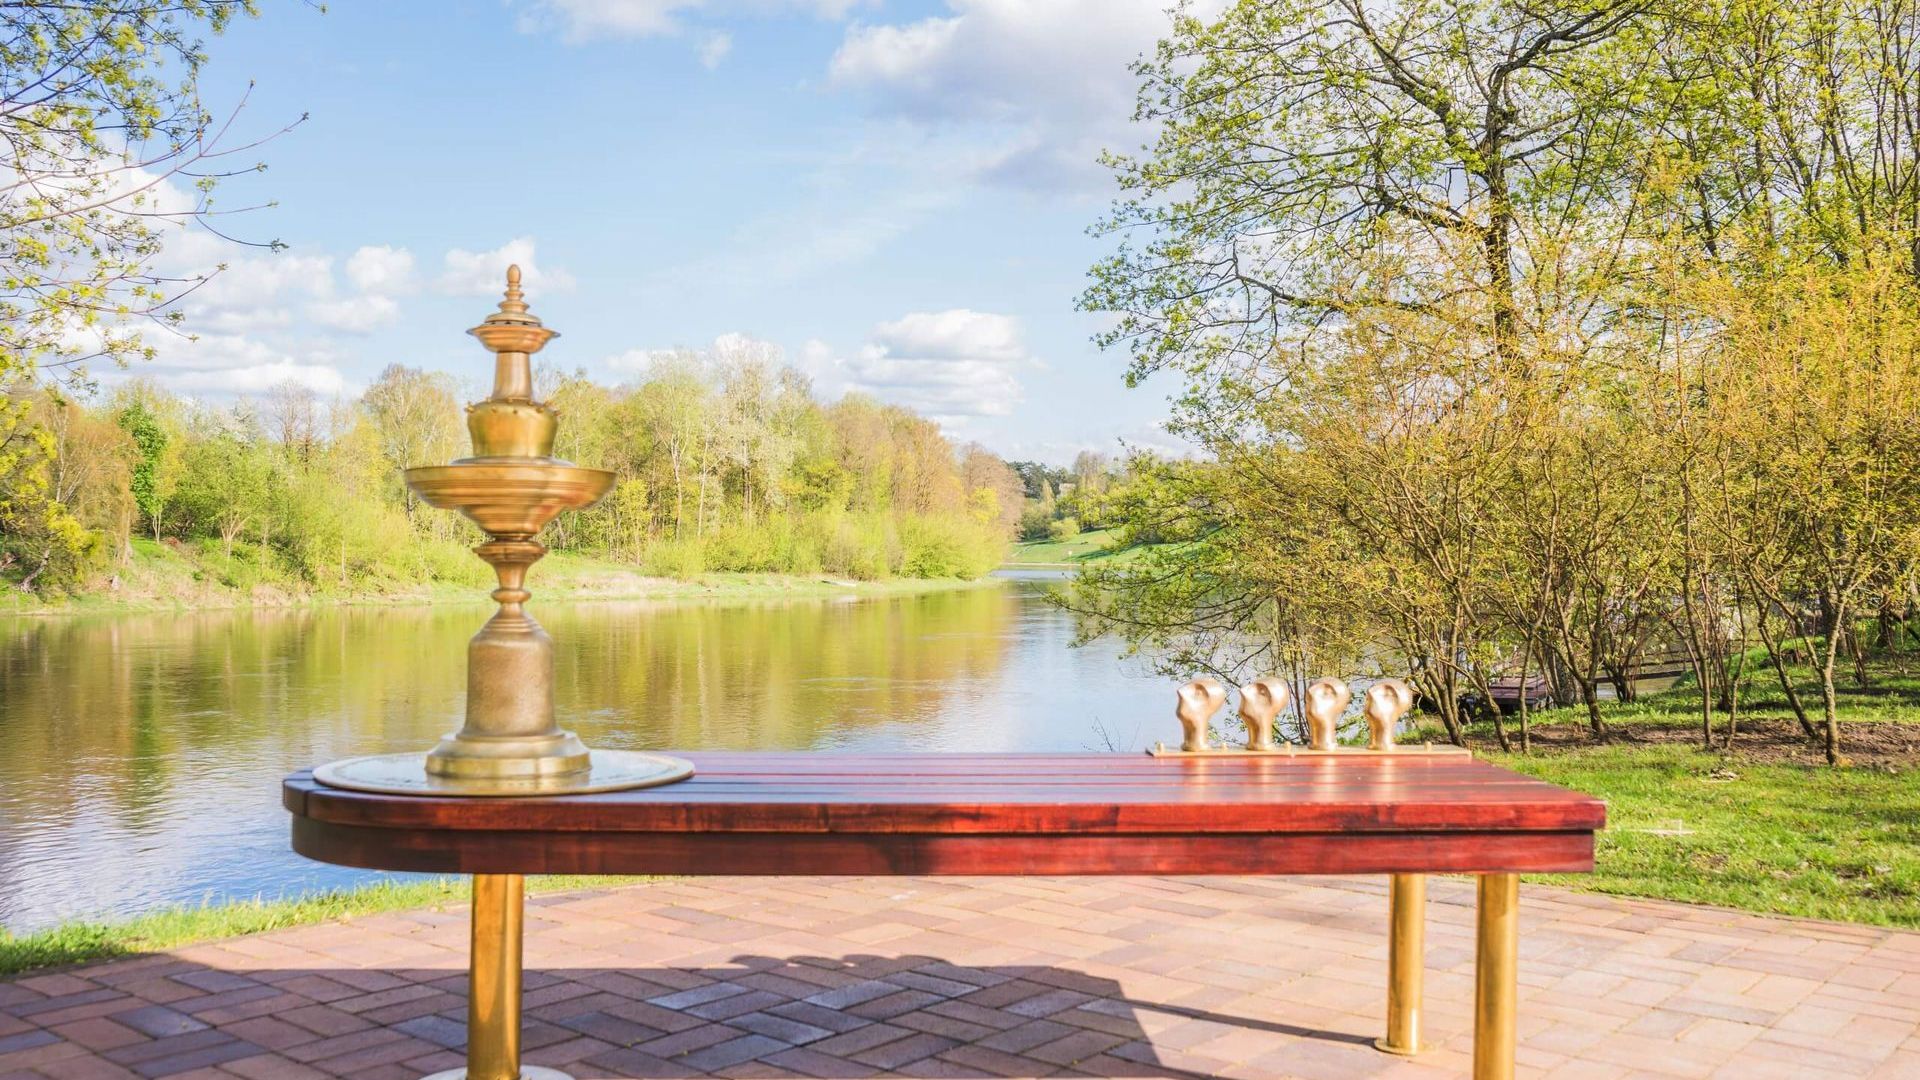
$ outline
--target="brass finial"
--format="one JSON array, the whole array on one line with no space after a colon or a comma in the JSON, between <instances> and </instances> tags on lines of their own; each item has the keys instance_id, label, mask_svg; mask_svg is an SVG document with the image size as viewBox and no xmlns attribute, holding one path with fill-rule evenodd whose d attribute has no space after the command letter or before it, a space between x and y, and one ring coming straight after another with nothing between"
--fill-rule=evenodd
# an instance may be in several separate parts
<instances>
[{"instance_id":1,"label":"brass finial","mask_svg":"<svg viewBox=\"0 0 1920 1080\"><path fill-rule=\"evenodd\" d=\"M490 401L496 403L525 403L540 408L535 402L530 357L559 334L544 327L539 318L530 313L521 288L521 271L516 263L507 269L505 296L496 310L468 332L497 355L494 388ZM470 414L470 426L475 438L476 456L548 456L551 449L551 430L544 430L545 442L522 440L506 443L483 433L482 427L475 425ZM549 421L540 421L533 426L551 429ZM492 444L483 448L483 439Z\"/></svg>"},{"instance_id":2,"label":"brass finial","mask_svg":"<svg viewBox=\"0 0 1920 1080\"><path fill-rule=\"evenodd\" d=\"M522 288L522 272L518 264L512 264L507 269L504 299L498 304L498 311L486 317L484 322L490 324L509 323L540 326L541 320L529 314L529 306L524 300Z\"/></svg>"}]
</instances>

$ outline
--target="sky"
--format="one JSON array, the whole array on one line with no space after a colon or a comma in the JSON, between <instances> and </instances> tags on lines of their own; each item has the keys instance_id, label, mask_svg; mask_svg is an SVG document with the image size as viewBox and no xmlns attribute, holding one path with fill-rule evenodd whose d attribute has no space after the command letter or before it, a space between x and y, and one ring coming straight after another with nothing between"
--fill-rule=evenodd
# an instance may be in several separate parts
<instances>
[{"instance_id":1,"label":"sky","mask_svg":"<svg viewBox=\"0 0 1920 1080\"><path fill-rule=\"evenodd\" d=\"M658 350L749 338L777 347L827 401L858 390L932 416L956 439L978 441L1009 458L1067 462L1080 450L1175 446L1159 426L1171 385L1123 386L1124 358L1090 343L1102 317L1074 308L1089 268L1111 243L1088 235L1117 190L1098 153L1139 148L1149 133L1131 121L1135 81L1127 65L1166 32L1168 0L332 0L324 10L290 0L265 0L262 15L211 41L202 91L217 114L244 102L226 140L233 147L307 120L225 164L268 164L219 188L218 209L273 205L220 218L222 232L289 245L278 254L226 245L203 233L179 238L165 257L179 264L226 261L227 272L179 303L197 340L157 340L160 356L136 370L194 397L232 398L293 378L327 395L358 393L391 362L453 372L479 397L490 358L463 331L493 309L509 261L524 267L532 310L562 334L540 359L612 383L640 378Z\"/></svg>"}]
</instances>

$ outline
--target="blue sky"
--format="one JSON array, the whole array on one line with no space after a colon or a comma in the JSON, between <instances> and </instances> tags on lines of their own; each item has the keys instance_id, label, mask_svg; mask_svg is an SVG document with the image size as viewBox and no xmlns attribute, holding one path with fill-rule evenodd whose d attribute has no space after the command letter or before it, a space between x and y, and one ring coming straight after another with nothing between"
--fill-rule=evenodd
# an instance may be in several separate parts
<instances>
[{"instance_id":1,"label":"blue sky","mask_svg":"<svg viewBox=\"0 0 1920 1080\"><path fill-rule=\"evenodd\" d=\"M311 119L257 152L271 167L219 190L227 208L273 199L276 207L225 220L235 234L290 244L283 254L221 249L205 236L179 238L167 257L184 266L223 258L231 269L183 305L199 341L166 341L149 373L191 395L253 393L287 377L351 395L393 361L458 373L477 396L487 357L462 331L489 310L508 260L527 265L533 309L564 335L542 357L612 382L642 374L653 350L751 338L777 346L829 399L856 388L936 416L950 433L1010 455L1065 461L1080 449L1169 443L1157 427L1169 387L1123 388L1120 359L1090 345L1097 319L1073 307L1102 242L1086 236L1115 189L1094 158L1102 146L1134 148L1146 135L1131 123L1133 77L1125 69L1167 26L1166 0L496 0L389 3L335 0L325 13L288 0L267 0L264 15L213 41L204 91L217 112L255 85L230 142L267 133L306 112Z\"/></svg>"}]
</instances>

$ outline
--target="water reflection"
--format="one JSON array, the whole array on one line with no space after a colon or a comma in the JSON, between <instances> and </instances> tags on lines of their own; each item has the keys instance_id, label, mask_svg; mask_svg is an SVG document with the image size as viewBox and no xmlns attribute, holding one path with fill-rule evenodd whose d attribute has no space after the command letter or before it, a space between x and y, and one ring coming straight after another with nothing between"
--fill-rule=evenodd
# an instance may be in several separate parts
<instances>
[{"instance_id":1,"label":"water reflection","mask_svg":"<svg viewBox=\"0 0 1920 1080\"><path fill-rule=\"evenodd\" d=\"M486 614L477 606L0 619L0 925L19 931L75 917L123 914L167 903L325 888L372 876L309 863L288 852L277 783L291 769L342 756L426 747L457 720L464 706L464 644ZM1165 687L1122 664L1112 646L1072 650L1073 622L1041 601L1034 582L886 600L713 604L588 603L535 605L557 642L560 720L596 746L633 748L1068 750L1140 745L1164 735Z\"/></svg>"}]
</instances>

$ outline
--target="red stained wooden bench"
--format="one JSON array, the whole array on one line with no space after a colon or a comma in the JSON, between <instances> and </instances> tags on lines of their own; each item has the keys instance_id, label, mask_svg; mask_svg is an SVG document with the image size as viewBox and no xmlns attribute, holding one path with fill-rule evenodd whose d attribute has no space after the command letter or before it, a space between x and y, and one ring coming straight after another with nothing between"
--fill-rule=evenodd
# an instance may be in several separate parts
<instances>
[{"instance_id":1,"label":"red stained wooden bench","mask_svg":"<svg viewBox=\"0 0 1920 1080\"><path fill-rule=\"evenodd\" d=\"M539 1073L517 1061L521 874L926 875L1393 874L1386 1050L1409 1054L1417 1049L1425 873L1479 874L1475 1076L1512 1076L1518 935L1517 873L1590 871L1603 802L1466 756L1405 752L1198 757L1109 754L940 754L696 753L693 778L657 789L546 798L478 799L366 794L317 785L305 771L284 782L295 851L319 861L379 869L475 874L473 996L468 1075L477 1080L507 1080Z\"/></svg>"}]
</instances>

